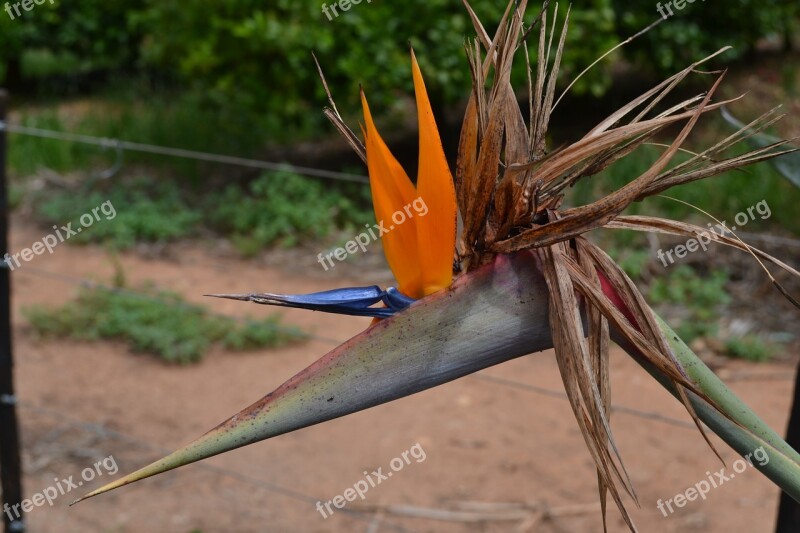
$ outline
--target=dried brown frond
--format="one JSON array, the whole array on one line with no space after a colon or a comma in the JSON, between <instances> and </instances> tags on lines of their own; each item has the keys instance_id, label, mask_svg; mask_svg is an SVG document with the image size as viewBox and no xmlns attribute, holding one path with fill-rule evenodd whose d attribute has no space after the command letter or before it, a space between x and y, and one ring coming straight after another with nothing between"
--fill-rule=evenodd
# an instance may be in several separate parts
<instances>
[{"instance_id":1,"label":"dried brown frond","mask_svg":"<svg viewBox=\"0 0 800 533\"><path fill-rule=\"evenodd\" d=\"M323 110L325 115L345 138L352 148L366 165L366 149L363 143L347 125L341 116L337 108L328 86L324 74L315 54L311 53L317 67L324 89L327 95L330 107Z\"/></svg>"},{"instance_id":2,"label":"dried brown frond","mask_svg":"<svg viewBox=\"0 0 800 533\"><path fill-rule=\"evenodd\" d=\"M621 484L629 495L636 500L635 492L628 475L624 470L619 453L611 432L606 404L600 391L607 391L608 383L598 383L598 368L593 363L585 335L572 278L567 266L567 261L570 251L565 243L539 249L542 271L549 289L549 316L556 357L567 395L587 446L598 470L599 486L602 501L607 490L615 501L626 522L632 530L636 529L622 501L617 483Z\"/></svg>"},{"instance_id":3,"label":"dried brown frond","mask_svg":"<svg viewBox=\"0 0 800 533\"><path fill-rule=\"evenodd\" d=\"M551 327L557 360L570 403L596 468L605 528L606 498L610 494L630 529L636 529L622 501L622 490L637 501L612 435L609 420L610 385L608 371L609 325L613 326L647 363L666 375L707 443L719 457L689 401L688 392L709 400L691 381L674 356L649 306L633 283L612 259L582 236L590 230L607 227L697 235L703 228L659 219L621 216L629 205L676 185L709 177L774 157L788 141L727 158L724 152L782 118L774 109L699 154L686 151L682 146L701 116L734 101L713 102L713 97L724 77L723 71L708 92L673 104L664 104L676 87L703 64L728 50L724 48L673 75L607 117L576 142L549 151L546 140L552 110L562 97L553 102L567 30L568 12L555 47L557 7L549 27L547 6L535 20L540 23L536 69L530 67L528 80L530 115L526 126L509 79L514 50L523 49L528 60L527 37L533 28L523 29L524 3L511 2L493 41L465 0L478 37L467 49L474 85L463 123L457 169L458 198L464 229L459 245L462 269L467 272L485 263L494 254L536 249L549 290ZM595 175L629 155L670 126L684 122L683 128L649 169L618 190L587 205L561 209L565 191L580 180ZM712 239L750 252L799 275L795 270L740 241L716 234ZM679 150L693 154L686 162L670 166Z\"/></svg>"}]
</instances>

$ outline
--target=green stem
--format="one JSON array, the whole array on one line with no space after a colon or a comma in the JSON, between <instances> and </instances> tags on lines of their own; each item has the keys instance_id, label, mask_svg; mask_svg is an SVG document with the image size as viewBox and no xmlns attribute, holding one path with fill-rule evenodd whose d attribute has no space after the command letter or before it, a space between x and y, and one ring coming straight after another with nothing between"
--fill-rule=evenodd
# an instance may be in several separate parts
<instances>
[{"instance_id":1,"label":"green stem","mask_svg":"<svg viewBox=\"0 0 800 533\"><path fill-rule=\"evenodd\" d=\"M744 457L749 455L753 465L795 500L800 501L800 455L729 389L675 333L664 321L657 317L658 322L677 358L691 379L725 414L723 414L693 393L689 393L690 400L700 419L723 440ZM675 389L667 378L650 365L643 364L646 370L650 373L667 389L677 397ZM753 453L762 447L770 459L766 462L753 460Z\"/></svg>"}]
</instances>

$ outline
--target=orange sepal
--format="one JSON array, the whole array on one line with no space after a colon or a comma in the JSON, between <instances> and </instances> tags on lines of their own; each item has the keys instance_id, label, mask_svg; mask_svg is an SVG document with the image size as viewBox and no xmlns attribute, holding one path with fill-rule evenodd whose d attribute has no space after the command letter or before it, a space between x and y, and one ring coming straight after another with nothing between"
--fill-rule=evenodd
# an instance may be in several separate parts
<instances>
[{"instance_id":1,"label":"orange sepal","mask_svg":"<svg viewBox=\"0 0 800 533\"><path fill-rule=\"evenodd\" d=\"M421 268L423 294L428 295L449 286L452 282L453 263L457 226L457 211L456 194L453 181L420 69L412 49L412 67L418 113L419 131L419 170L416 190L419 197L427 208L427 212L423 217L416 213L419 257Z\"/></svg>"},{"instance_id":2,"label":"orange sepal","mask_svg":"<svg viewBox=\"0 0 800 533\"><path fill-rule=\"evenodd\" d=\"M404 294L413 298L420 298L424 295L422 281L422 266L419 255L416 218L407 219L401 224L397 224L391 219L394 212L403 212L405 206L411 205L417 197L415 188L400 164L392 154L375 127L363 90L361 94L365 121L367 162L375 216L379 224L383 221L384 227L389 231L382 236L382 241L386 258L398 284L398 289Z\"/></svg>"}]
</instances>

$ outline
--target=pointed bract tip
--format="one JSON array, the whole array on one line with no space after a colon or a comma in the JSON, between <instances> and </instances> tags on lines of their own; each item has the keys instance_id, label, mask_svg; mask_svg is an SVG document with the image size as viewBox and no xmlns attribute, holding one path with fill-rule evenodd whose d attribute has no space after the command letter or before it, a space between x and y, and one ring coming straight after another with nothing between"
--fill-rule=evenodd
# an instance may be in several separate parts
<instances>
[{"instance_id":1,"label":"pointed bract tip","mask_svg":"<svg viewBox=\"0 0 800 533\"><path fill-rule=\"evenodd\" d=\"M204 297L208 297L224 299L230 299L240 301L251 301L253 295L233 294L205 294Z\"/></svg>"},{"instance_id":2,"label":"pointed bract tip","mask_svg":"<svg viewBox=\"0 0 800 533\"><path fill-rule=\"evenodd\" d=\"M86 494L75 500L69 504L69 508L81 502L89 499L100 494L107 492L112 489L117 488L117 482L112 482L100 488Z\"/></svg>"}]
</instances>

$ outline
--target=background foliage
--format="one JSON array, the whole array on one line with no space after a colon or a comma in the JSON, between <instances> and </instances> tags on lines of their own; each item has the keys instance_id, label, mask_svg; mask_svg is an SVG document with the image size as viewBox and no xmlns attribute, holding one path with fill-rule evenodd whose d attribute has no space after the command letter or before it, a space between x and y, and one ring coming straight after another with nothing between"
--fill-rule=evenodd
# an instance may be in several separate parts
<instances>
[{"instance_id":1,"label":"background foliage","mask_svg":"<svg viewBox=\"0 0 800 533\"><path fill-rule=\"evenodd\" d=\"M232 109L256 116L263 131L312 135L322 120L318 110L325 101L310 54L315 50L344 109L357 109L357 84L364 82L379 111L390 112L388 106L411 87L407 49L409 40L418 52L436 108L461 100L470 82L464 61L463 40L452 35L471 35L471 25L460 0L408 0L401 6L378 0L356 5L329 22L318 1L274 0L268 4L255 0L187 0L180 2L145 0L83 0L77 3L44 4L14 20L0 13L0 79L11 87L63 94L64 88L75 90L120 76L144 78L154 88L172 87L198 98L211 107ZM692 3L643 39L624 49L628 57L660 74L730 43L738 47L728 60L748 51L759 38L794 34L799 6L794 0L762 1ZM569 42L564 60L566 74L579 71L610 47L660 17L653 4L608 0L588 0L573 6ZM597 69L577 89L599 95L609 86L608 69ZM498 20L506 2L473 0L473 7L484 20Z\"/></svg>"}]
</instances>

